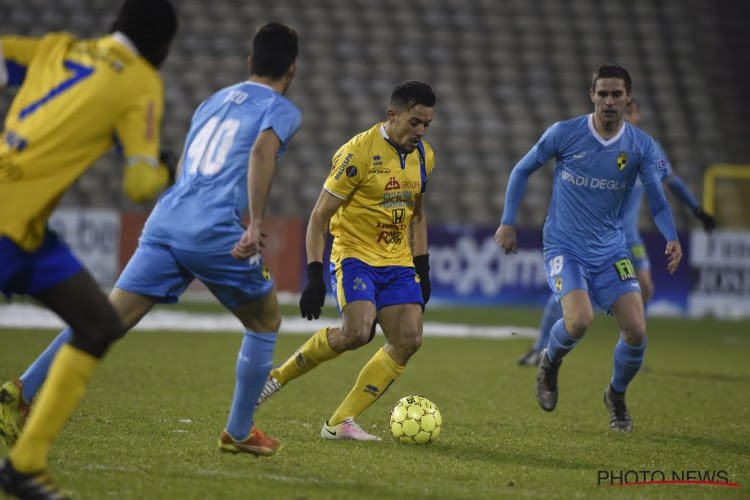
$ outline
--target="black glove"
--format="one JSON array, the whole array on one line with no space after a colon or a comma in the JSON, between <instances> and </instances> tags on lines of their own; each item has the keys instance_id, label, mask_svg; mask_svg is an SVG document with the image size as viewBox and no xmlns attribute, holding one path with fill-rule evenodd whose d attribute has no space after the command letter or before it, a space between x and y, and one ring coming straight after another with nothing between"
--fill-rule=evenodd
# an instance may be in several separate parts
<instances>
[{"instance_id":1,"label":"black glove","mask_svg":"<svg viewBox=\"0 0 750 500\"><path fill-rule=\"evenodd\" d=\"M314 318L318 319L321 313L321 309L324 304L326 292L323 275L323 264L320 262L312 262L307 265L308 275L308 281L301 295L299 304L300 306L301 317L311 320Z\"/></svg>"},{"instance_id":2,"label":"black glove","mask_svg":"<svg viewBox=\"0 0 750 500\"><path fill-rule=\"evenodd\" d=\"M699 207L694 210L694 215L700 220L703 225L705 231L710 233L712 231L716 228L716 221L714 217L704 211L702 207Z\"/></svg>"},{"instance_id":3,"label":"black glove","mask_svg":"<svg viewBox=\"0 0 750 500\"><path fill-rule=\"evenodd\" d=\"M431 294L431 287L429 275L429 254L424 254L413 258L413 262L416 274L420 277L420 285L424 304L426 305L430 298Z\"/></svg>"},{"instance_id":4,"label":"black glove","mask_svg":"<svg viewBox=\"0 0 750 500\"><path fill-rule=\"evenodd\" d=\"M175 180L178 159L175 155L171 150L163 150L160 152L159 159L160 163L167 167L169 174L169 183L170 185L174 184Z\"/></svg>"}]
</instances>

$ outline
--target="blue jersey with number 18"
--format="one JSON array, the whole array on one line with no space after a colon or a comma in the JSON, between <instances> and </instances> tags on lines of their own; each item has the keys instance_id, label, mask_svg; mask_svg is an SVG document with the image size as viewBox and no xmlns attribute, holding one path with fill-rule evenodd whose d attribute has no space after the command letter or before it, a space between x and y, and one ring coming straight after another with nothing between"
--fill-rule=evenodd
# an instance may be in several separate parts
<instances>
[{"instance_id":1,"label":"blue jersey with number 18","mask_svg":"<svg viewBox=\"0 0 750 500\"><path fill-rule=\"evenodd\" d=\"M271 128L281 142L277 161L301 124L301 112L291 101L268 86L253 82L243 82L217 92L199 106L192 119L182 156L182 170L175 184L163 194L146 223L140 242L163 244L186 250L230 250L242 235L241 216L248 206L247 179L250 153L258 134Z\"/></svg>"}]
</instances>

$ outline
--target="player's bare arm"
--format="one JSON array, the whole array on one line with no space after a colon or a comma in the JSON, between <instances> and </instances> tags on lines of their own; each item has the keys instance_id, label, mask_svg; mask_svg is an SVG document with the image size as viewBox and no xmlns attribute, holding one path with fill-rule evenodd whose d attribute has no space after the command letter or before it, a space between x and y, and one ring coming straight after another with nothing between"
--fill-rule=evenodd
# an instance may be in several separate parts
<instances>
[{"instance_id":1,"label":"player's bare arm","mask_svg":"<svg viewBox=\"0 0 750 500\"><path fill-rule=\"evenodd\" d=\"M308 224L306 236L306 245L307 259L308 263L315 262L322 262L324 250L330 223L330 219L343 203L345 201L323 189L319 197L313 210Z\"/></svg>"},{"instance_id":2,"label":"player's bare arm","mask_svg":"<svg viewBox=\"0 0 750 500\"><path fill-rule=\"evenodd\" d=\"M517 238L515 229L513 226L501 224L496 231L495 236L496 241L503 249L505 254L511 253L517 253Z\"/></svg>"},{"instance_id":3,"label":"player's bare arm","mask_svg":"<svg viewBox=\"0 0 750 500\"><path fill-rule=\"evenodd\" d=\"M410 244L413 257L427 254L428 250L427 221L423 210L422 195L417 195L416 197L414 210L410 227Z\"/></svg>"},{"instance_id":4,"label":"player's bare arm","mask_svg":"<svg viewBox=\"0 0 750 500\"><path fill-rule=\"evenodd\" d=\"M276 155L281 145L280 140L272 129L267 129L259 134L251 152L248 168L248 190L250 223L242 237L235 245L231 252L236 259L246 259L258 253L263 246L261 228L263 221L266 203L276 166Z\"/></svg>"}]
</instances>

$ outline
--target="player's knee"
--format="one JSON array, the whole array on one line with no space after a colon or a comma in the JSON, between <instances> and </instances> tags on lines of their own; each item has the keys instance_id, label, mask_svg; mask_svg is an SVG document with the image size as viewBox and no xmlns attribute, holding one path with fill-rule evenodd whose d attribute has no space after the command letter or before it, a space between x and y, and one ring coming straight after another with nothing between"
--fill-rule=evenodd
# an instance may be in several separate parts
<instances>
[{"instance_id":1,"label":"player's knee","mask_svg":"<svg viewBox=\"0 0 750 500\"><path fill-rule=\"evenodd\" d=\"M640 325L634 325L622 330L621 334L623 339L628 345L635 346L640 346L645 341L646 337L646 333L645 324Z\"/></svg>"},{"instance_id":2,"label":"player's knee","mask_svg":"<svg viewBox=\"0 0 750 500\"><path fill-rule=\"evenodd\" d=\"M126 331L118 315L112 309L107 311L99 311L97 314L93 314L90 321L73 328L73 337L71 341L71 345L97 358L101 358L112 343L123 336Z\"/></svg>"},{"instance_id":3,"label":"player's knee","mask_svg":"<svg viewBox=\"0 0 750 500\"><path fill-rule=\"evenodd\" d=\"M254 318L243 321L243 326L248 330L254 332L277 332L281 325L282 319L280 314L277 311L276 313L268 316L269 317Z\"/></svg>"},{"instance_id":4,"label":"player's knee","mask_svg":"<svg viewBox=\"0 0 750 500\"><path fill-rule=\"evenodd\" d=\"M373 323L370 321L365 322L363 321L358 323L355 325L345 325L342 329L342 340L347 350L351 350L356 349L366 344L370 341L370 334L374 327Z\"/></svg>"},{"instance_id":5,"label":"player's knee","mask_svg":"<svg viewBox=\"0 0 750 500\"><path fill-rule=\"evenodd\" d=\"M582 311L570 315L564 318L565 326L568 333L573 337L582 337L589 327L593 320L593 311Z\"/></svg>"}]
</instances>

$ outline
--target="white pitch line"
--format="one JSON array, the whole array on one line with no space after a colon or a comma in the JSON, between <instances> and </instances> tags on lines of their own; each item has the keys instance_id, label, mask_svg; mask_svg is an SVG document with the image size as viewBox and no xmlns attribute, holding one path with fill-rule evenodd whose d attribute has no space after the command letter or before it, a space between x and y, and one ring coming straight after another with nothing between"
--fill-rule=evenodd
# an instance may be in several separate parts
<instances>
[{"instance_id":1,"label":"white pitch line","mask_svg":"<svg viewBox=\"0 0 750 500\"><path fill-rule=\"evenodd\" d=\"M134 329L139 331L172 330L184 332L233 332L242 330L242 324L231 314L192 313L180 310L171 311L160 309L150 312ZM433 322L427 321L424 325L423 332L425 336L436 337L462 338L466 337L499 339L515 337L535 337L539 331L534 328L504 325L498 326L488 326ZM0 328L30 329L34 328L53 329L64 329L63 321L49 310L29 304L0 305ZM282 322L281 331L287 333L300 333L311 334L323 327L339 323L338 319L331 318L308 321L302 318L284 316Z\"/></svg>"}]
</instances>

